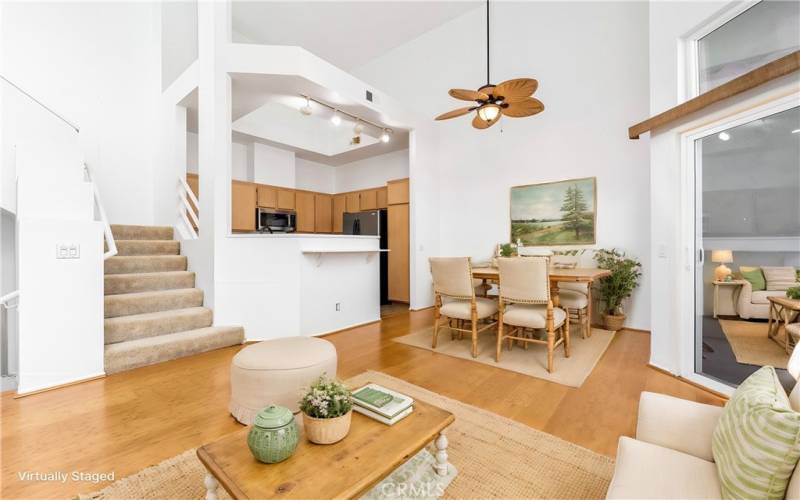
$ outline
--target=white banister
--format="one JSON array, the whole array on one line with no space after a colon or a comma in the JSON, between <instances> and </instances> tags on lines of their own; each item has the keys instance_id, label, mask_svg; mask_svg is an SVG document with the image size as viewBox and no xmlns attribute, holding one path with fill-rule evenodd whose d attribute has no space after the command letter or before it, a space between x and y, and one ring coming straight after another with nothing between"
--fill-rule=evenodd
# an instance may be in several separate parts
<instances>
[{"instance_id":1,"label":"white banister","mask_svg":"<svg viewBox=\"0 0 800 500\"><path fill-rule=\"evenodd\" d=\"M20 293L18 289L0 297L0 305L7 309L11 309L17 307L18 304L9 305L8 303L16 298L18 300Z\"/></svg>"},{"instance_id":2,"label":"white banister","mask_svg":"<svg viewBox=\"0 0 800 500\"><path fill-rule=\"evenodd\" d=\"M109 223L102 203L97 185L93 182L88 165L84 163L84 169L87 181L91 182L92 186L95 206L99 215L99 220L103 223L105 239L108 249L104 254L104 260L117 255L117 248L111 228Z\"/></svg>"},{"instance_id":3,"label":"white banister","mask_svg":"<svg viewBox=\"0 0 800 500\"><path fill-rule=\"evenodd\" d=\"M195 228L199 228L199 217L197 211L199 211L199 201L190 187L184 178L179 175L178 180L179 180L178 193L180 201L177 208L181 219L186 227L191 239L198 239L198 234ZM189 202L191 199L191 205Z\"/></svg>"}]
</instances>

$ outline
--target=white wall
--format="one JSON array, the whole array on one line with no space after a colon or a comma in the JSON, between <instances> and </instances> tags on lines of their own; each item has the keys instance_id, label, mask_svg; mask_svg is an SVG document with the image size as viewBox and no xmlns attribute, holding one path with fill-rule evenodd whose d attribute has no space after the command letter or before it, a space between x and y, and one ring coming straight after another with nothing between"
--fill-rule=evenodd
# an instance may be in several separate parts
<instances>
[{"instance_id":1,"label":"white wall","mask_svg":"<svg viewBox=\"0 0 800 500\"><path fill-rule=\"evenodd\" d=\"M198 50L197 5L197 0L181 1L174 0L161 3L161 25L160 29L161 43L161 80L162 90L166 88L197 59Z\"/></svg>"},{"instance_id":2,"label":"white wall","mask_svg":"<svg viewBox=\"0 0 800 500\"><path fill-rule=\"evenodd\" d=\"M231 174L233 179L253 182L253 173L248 158L248 145L233 142L231 145L232 152L231 165ZM186 151L187 162L186 163L186 171L192 173L198 173L198 166L199 162L198 155L198 134L191 132L187 132Z\"/></svg>"},{"instance_id":3,"label":"white wall","mask_svg":"<svg viewBox=\"0 0 800 500\"><path fill-rule=\"evenodd\" d=\"M295 156L294 152L254 142L252 151L253 173L253 182L285 187L294 188L296 180L295 167Z\"/></svg>"},{"instance_id":4,"label":"white wall","mask_svg":"<svg viewBox=\"0 0 800 500\"><path fill-rule=\"evenodd\" d=\"M78 125L83 154L92 169L112 222L148 224L153 222L153 115L160 82L160 62L158 46L158 4L131 2L97 3L23 2L13 3L3 2L2 7L2 41L0 45L3 75Z\"/></svg>"},{"instance_id":5,"label":"white wall","mask_svg":"<svg viewBox=\"0 0 800 500\"><path fill-rule=\"evenodd\" d=\"M536 96L544 102L546 110L537 116L520 119L506 118L489 130L477 131L470 126L469 116L432 124L438 132L438 158L426 153L427 169L411 169L411 183L424 195L438 183L438 254L443 255L467 255L481 259L488 258L495 244L509 240L509 190L510 186L592 176L597 177L598 203L597 247L619 247L643 261L644 279L627 310L629 327L650 329L648 161L648 139L636 142L627 140L627 127L648 116L648 5L642 2L598 3L553 2L505 3L492 4L492 23L504 28L492 30L492 82L531 75L540 81ZM478 8L424 35L355 70L355 74L429 117L462 105L447 95L447 88L475 88L485 83L484 46L485 12ZM414 274L421 284L427 269L423 260ZM430 200L423 217L435 217L436 203ZM419 186L417 175L427 175L428 185ZM530 29L532 20L547 20ZM438 179L431 178L431 169L438 169ZM415 230L418 236L428 231ZM422 252L416 243L415 254Z\"/></svg>"},{"instance_id":6,"label":"white wall","mask_svg":"<svg viewBox=\"0 0 800 500\"><path fill-rule=\"evenodd\" d=\"M407 178L409 174L409 151L406 149L368 158L338 166L335 170L335 189L337 193L353 191L381 186L385 185L387 181L396 179Z\"/></svg>"},{"instance_id":7,"label":"white wall","mask_svg":"<svg viewBox=\"0 0 800 500\"><path fill-rule=\"evenodd\" d=\"M323 164L300 158L296 158L295 163L295 172L296 178L295 187L299 189L327 193L336 193L336 180L339 168Z\"/></svg>"}]
</instances>

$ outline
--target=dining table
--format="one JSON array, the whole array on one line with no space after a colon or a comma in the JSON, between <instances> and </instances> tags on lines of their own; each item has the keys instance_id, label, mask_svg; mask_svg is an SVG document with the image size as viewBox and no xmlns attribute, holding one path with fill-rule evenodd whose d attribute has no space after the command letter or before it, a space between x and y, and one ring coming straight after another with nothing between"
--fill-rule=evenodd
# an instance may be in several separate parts
<instances>
[{"instance_id":1,"label":"dining table","mask_svg":"<svg viewBox=\"0 0 800 500\"><path fill-rule=\"evenodd\" d=\"M611 275L611 271L606 269L592 268L563 268L551 266L549 270L550 288L554 307L559 307L559 283L587 283L588 301L587 312L588 318L592 318L592 299L591 295L592 285L594 281ZM491 282L500 285L500 277L498 268L494 267L473 267L472 272L473 278L483 280L484 283Z\"/></svg>"}]
</instances>

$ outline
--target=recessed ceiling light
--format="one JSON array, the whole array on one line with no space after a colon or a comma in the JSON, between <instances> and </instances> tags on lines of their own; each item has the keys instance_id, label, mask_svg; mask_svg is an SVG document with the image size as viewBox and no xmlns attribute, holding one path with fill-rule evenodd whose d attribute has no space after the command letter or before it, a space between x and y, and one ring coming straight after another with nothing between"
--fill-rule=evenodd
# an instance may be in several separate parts
<instances>
[{"instance_id":1,"label":"recessed ceiling light","mask_svg":"<svg viewBox=\"0 0 800 500\"><path fill-rule=\"evenodd\" d=\"M795 134L800 133L800 128L796 129L795 129L790 132L793 134Z\"/></svg>"},{"instance_id":2,"label":"recessed ceiling light","mask_svg":"<svg viewBox=\"0 0 800 500\"><path fill-rule=\"evenodd\" d=\"M723 141L727 141L730 140L731 137L729 133L725 132L721 132L718 136L719 139Z\"/></svg>"},{"instance_id":3,"label":"recessed ceiling light","mask_svg":"<svg viewBox=\"0 0 800 500\"><path fill-rule=\"evenodd\" d=\"M331 118L331 123L336 126L340 125L342 120L338 113L338 110L334 110L334 114Z\"/></svg>"}]
</instances>

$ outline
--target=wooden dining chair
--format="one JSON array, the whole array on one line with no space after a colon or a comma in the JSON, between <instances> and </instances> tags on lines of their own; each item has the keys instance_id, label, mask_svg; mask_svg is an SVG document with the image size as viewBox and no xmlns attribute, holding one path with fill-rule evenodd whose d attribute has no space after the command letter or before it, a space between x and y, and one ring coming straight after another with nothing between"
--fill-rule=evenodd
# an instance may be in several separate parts
<instances>
[{"instance_id":1,"label":"wooden dining chair","mask_svg":"<svg viewBox=\"0 0 800 500\"><path fill-rule=\"evenodd\" d=\"M496 350L496 362L500 361L503 340L507 341L510 350L514 341L543 344L547 345L547 372L553 372L555 348L563 344L566 358L570 356L569 322L566 311L559 307L554 307L550 296L549 261L548 257L528 257L524 258L498 258L500 284L498 328ZM546 339L542 340L533 335L525 335L528 330L546 330ZM505 325L512 327L506 331ZM556 329L559 335L556 339Z\"/></svg>"},{"instance_id":2,"label":"wooden dining chair","mask_svg":"<svg viewBox=\"0 0 800 500\"><path fill-rule=\"evenodd\" d=\"M564 308L568 314L570 322L575 322L579 325L582 338L585 339L591 336L591 333L589 304L591 299L591 289L587 283L571 282L562 282L558 284L559 290L559 303L560 307ZM578 267L579 257L571 255L554 255L551 259L551 264L554 268L571 269Z\"/></svg>"},{"instance_id":3,"label":"wooden dining chair","mask_svg":"<svg viewBox=\"0 0 800 500\"><path fill-rule=\"evenodd\" d=\"M477 341L478 335L496 325L498 321L491 321L479 327L479 321L487 319L494 319L498 309L496 300L483 297L476 297L475 290L473 286L471 265L469 257L456 257L452 258L429 258L435 294L434 315L434 328L432 342L432 348L437 348L438 336L442 315L448 319L447 326L452 331L456 331L460 334L467 333L471 334L471 353L473 358L477 357L478 353ZM468 320L469 330L463 326Z\"/></svg>"}]
</instances>

